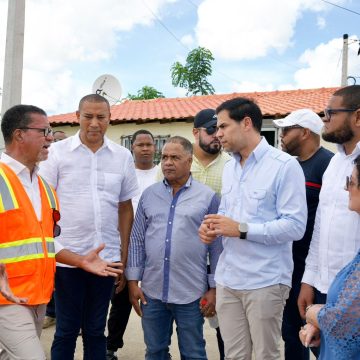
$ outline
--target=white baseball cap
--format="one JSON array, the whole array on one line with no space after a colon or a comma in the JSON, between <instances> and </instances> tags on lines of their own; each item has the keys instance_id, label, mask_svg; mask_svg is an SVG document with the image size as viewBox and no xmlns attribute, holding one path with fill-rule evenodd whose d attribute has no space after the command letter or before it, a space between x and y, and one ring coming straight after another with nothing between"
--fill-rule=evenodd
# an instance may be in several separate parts
<instances>
[{"instance_id":1,"label":"white baseball cap","mask_svg":"<svg viewBox=\"0 0 360 360\"><path fill-rule=\"evenodd\" d=\"M306 128L316 134L321 135L321 131L323 126L323 122L319 116L313 111L309 109L300 109L290 113L289 115L282 119L277 120L273 120L274 126L281 128L288 127L296 125Z\"/></svg>"}]
</instances>

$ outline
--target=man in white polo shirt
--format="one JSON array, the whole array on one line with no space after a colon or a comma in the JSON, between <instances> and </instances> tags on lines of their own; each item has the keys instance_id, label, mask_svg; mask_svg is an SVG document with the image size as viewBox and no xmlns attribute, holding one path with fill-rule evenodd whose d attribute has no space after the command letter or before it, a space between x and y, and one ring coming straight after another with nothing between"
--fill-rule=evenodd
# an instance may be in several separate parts
<instances>
[{"instance_id":1,"label":"man in white polo shirt","mask_svg":"<svg viewBox=\"0 0 360 360\"><path fill-rule=\"evenodd\" d=\"M110 121L110 107L108 101L100 95L92 94L82 98L76 114L80 124L80 130L77 134L62 141L53 144L48 159L41 167L40 172L46 180L56 188L61 205L62 213L61 223L62 233L58 240L64 247L78 254L83 254L96 247L101 243L105 243L106 247L101 256L114 262L121 261L126 266L129 237L133 220L133 210L131 200L138 192L138 188L133 160L130 151L108 139L105 134ZM106 340L104 333L108 308L114 281L109 278L100 278L77 268L64 267L58 264L55 280L55 295L57 319L55 336L51 351L51 359L56 360L73 359L78 334L81 327L84 346L84 357L105 360L106 354Z\"/></svg>"}]
</instances>

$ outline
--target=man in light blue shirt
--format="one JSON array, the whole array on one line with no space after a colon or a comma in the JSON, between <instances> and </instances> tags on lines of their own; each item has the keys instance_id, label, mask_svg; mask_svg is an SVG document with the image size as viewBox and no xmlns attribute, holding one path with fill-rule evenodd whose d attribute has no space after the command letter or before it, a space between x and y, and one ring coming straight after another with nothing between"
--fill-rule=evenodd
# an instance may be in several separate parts
<instances>
[{"instance_id":1,"label":"man in light blue shirt","mask_svg":"<svg viewBox=\"0 0 360 360\"><path fill-rule=\"evenodd\" d=\"M136 312L141 316L146 348L145 360L168 360L168 352L171 338L173 321L176 322L181 359L207 359L203 334L203 316L213 316L215 312L215 290L214 273L217 262L222 249L221 238L217 238L211 245L205 245L199 240L198 229L205 215L217 212L219 204L219 198L211 188L198 182L192 178L190 171L192 160L192 144L186 139L178 136L169 139L162 150L161 166L165 181L156 183L144 190L139 202L131 235L128 262L126 273L131 301ZM211 273L207 274L207 256L209 256ZM141 280L141 289L137 284Z\"/></svg>"},{"instance_id":2,"label":"man in light blue shirt","mask_svg":"<svg viewBox=\"0 0 360 360\"><path fill-rule=\"evenodd\" d=\"M225 150L234 152L234 158L227 163L224 168L221 204L217 215L207 215L199 230L199 234L203 242L210 244L218 235L223 235L224 250L219 259L215 277L217 285L217 301L216 308L225 345L225 355L227 359L237 359L251 360L253 347L256 359L278 360L280 356L279 346L283 308L289 292L293 267L292 256L292 241L301 239L305 231L307 212L304 174L296 159L269 145L265 138L261 137L262 116L260 108L251 100L244 98L236 98L225 102L217 108L217 135Z\"/></svg>"}]
</instances>

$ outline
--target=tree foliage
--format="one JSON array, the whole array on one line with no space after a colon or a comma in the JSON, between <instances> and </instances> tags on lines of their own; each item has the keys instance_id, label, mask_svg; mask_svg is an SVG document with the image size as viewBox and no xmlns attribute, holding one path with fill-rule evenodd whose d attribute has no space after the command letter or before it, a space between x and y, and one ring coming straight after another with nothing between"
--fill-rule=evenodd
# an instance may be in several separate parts
<instances>
[{"instance_id":1,"label":"tree foliage","mask_svg":"<svg viewBox=\"0 0 360 360\"><path fill-rule=\"evenodd\" d=\"M187 89L186 95L204 95L213 94L215 91L214 87L207 81L207 77L212 75L212 62L214 58L210 50L203 47L199 47L190 51L186 59L186 64L182 65L180 62L176 62L172 65L171 69L172 85Z\"/></svg>"},{"instance_id":2,"label":"tree foliage","mask_svg":"<svg viewBox=\"0 0 360 360\"><path fill-rule=\"evenodd\" d=\"M165 96L160 92L153 87L151 86L146 86L146 85L141 88L141 89L137 91L137 95L128 94L127 99L132 100L145 100L159 98L164 98Z\"/></svg>"}]
</instances>

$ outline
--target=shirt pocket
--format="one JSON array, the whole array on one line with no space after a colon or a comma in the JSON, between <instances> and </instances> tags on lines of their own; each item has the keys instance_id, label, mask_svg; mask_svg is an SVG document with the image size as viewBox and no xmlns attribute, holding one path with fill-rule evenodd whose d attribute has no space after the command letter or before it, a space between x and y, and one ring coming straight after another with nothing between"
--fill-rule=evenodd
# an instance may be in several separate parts
<instances>
[{"instance_id":1,"label":"shirt pocket","mask_svg":"<svg viewBox=\"0 0 360 360\"><path fill-rule=\"evenodd\" d=\"M249 192L248 203L247 207L246 212L253 216L259 216L264 206L267 192L265 189L250 189Z\"/></svg>"},{"instance_id":2,"label":"shirt pocket","mask_svg":"<svg viewBox=\"0 0 360 360\"><path fill-rule=\"evenodd\" d=\"M106 172L102 175L104 175L104 181L103 185L104 185L103 189L106 197L109 199L118 201L120 197L122 180L123 180L123 176L122 174L112 173L106 173Z\"/></svg>"}]
</instances>

